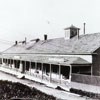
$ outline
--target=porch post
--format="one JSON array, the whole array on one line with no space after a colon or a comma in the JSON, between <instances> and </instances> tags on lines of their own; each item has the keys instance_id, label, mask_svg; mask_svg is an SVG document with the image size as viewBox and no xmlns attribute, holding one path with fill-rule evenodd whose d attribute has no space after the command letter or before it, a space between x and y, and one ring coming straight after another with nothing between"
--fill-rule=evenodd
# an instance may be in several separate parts
<instances>
[{"instance_id":1,"label":"porch post","mask_svg":"<svg viewBox=\"0 0 100 100\"><path fill-rule=\"evenodd\" d=\"M5 64L7 64L7 61L5 57Z\"/></svg>"},{"instance_id":2,"label":"porch post","mask_svg":"<svg viewBox=\"0 0 100 100\"><path fill-rule=\"evenodd\" d=\"M43 63L41 63L42 69L42 81L43 79Z\"/></svg>"},{"instance_id":3,"label":"porch post","mask_svg":"<svg viewBox=\"0 0 100 100\"><path fill-rule=\"evenodd\" d=\"M3 64L3 57L2 60L1 64Z\"/></svg>"},{"instance_id":4,"label":"porch post","mask_svg":"<svg viewBox=\"0 0 100 100\"><path fill-rule=\"evenodd\" d=\"M4 57L2 61L4 62L2 64L6 65L5 64L5 59Z\"/></svg>"},{"instance_id":5,"label":"porch post","mask_svg":"<svg viewBox=\"0 0 100 100\"><path fill-rule=\"evenodd\" d=\"M16 71L18 71L17 60L16 58L15 63Z\"/></svg>"},{"instance_id":6,"label":"porch post","mask_svg":"<svg viewBox=\"0 0 100 100\"><path fill-rule=\"evenodd\" d=\"M30 74L31 76L31 60L29 63L29 68Z\"/></svg>"},{"instance_id":7,"label":"porch post","mask_svg":"<svg viewBox=\"0 0 100 100\"><path fill-rule=\"evenodd\" d=\"M93 73L93 66L91 64L91 77Z\"/></svg>"},{"instance_id":8,"label":"porch post","mask_svg":"<svg viewBox=\"0 0 100 100\"><path fill-rule=\"evenodd\" d=\"M16 65L17 61L15 58L14 62L15 60L15 65L16 75L17 73L17 65L16 67L17 63Z\"/></svg>"},{"instance_id":9,"label":"porch post","mask_svg":"<svg viewBox=\"0 0 100 100\"><path fill-rule=\"evenodd\" d=\"M22 67L22 61L20 59L19 70L22 74L23 67L22 69L23 65Z\"/></svg>"},{"instance_id":10,"label":"porch post","mask_svg":"<svg viewBox=\"0 0 100 100\"><path fill-rule=\"evenodd\" d=\"M50 83L51 81L51 63L50 65Z\"/></svg>"},{"instance_id":11,"label":"porch post","mask_svg":"<svg viewBox=\"0 0 100 100\"><path fill-rule=\"evenodd\" d=\"M70 68L69 79L71 83L71 78L72 70L72 66L70 64Z\"/></svg>"},{"instance_id":12,"label":"porch post","mask_svg":"<svg viewBox=\"0 0 100 100\"><path fill-rule=\"evenodd\" d=\"M14 58L13 61L13 68L15 68Z\"/></svg>"},{"instance_id":13,"label":"porch post","mask_svg":"<svg viewBox=\"0 0 100 100\"><path fill-rule=\"evenodd\" d=\"M3 60L4 58L3 63L7 64L6 63L6 59L4 57Z\"/></svg>"},{"instance_id":14,"label":"porch post","mask_svg":"<svg viewBox=\"0 0 100 100\"><path fill-rule=\"evenodd\" d=\"M59 63L59 78L61 84L61 67Z\"/></svg>"},{"instance_id":15,"label":"porch post","mask_svg":"<svg viewBox=\"0 0 100 100\"><path fill-rule=\"evenodd\" d=\"M12 69L11 64L11 58L10 61L10 66Z\"/></svg>"},{"instance_id":16,"label":"porch post","mask_svg":"<svg viewBox=\"0 0 100 100\"><path fill-rule=\"evenodd\" d=\"M37 62L35 62L35 70L37 70Z\"/></svg>"},{"instance_id":17,"label":"porch post","mask_svg":"<svg viewBox=\"0 0 100 100\"><path fill-rule=\"evenodd\" d=\"M25 62L25 66L24 73L26 73L26 61L23 62Z\"/></svg>"},{"instance_id":18,"label":"porch post","mask_svg":"<svg viewBox=\"0 0 100 100\"><path fill-rule=\"evenodd\" d=\"M7 66L8 64L8 58L7 60Z\"/></svg>"}]
</instances>

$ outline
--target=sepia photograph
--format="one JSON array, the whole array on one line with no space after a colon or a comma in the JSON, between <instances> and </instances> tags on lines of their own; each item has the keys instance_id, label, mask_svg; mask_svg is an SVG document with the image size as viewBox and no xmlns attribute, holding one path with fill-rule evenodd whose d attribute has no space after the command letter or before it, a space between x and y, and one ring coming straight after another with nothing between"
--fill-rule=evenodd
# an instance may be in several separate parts
<instances>
[{"instance_id":1,"label":"sepia photograph","mask_svg":"<svg viewBox=\"0 0 100 100\"><path fill-rule=\"evenodd\" d=\"M0 0L0 100L100 100L100 13L99 15L100 7L100 0Z\"/></svg>"}]
</instances>

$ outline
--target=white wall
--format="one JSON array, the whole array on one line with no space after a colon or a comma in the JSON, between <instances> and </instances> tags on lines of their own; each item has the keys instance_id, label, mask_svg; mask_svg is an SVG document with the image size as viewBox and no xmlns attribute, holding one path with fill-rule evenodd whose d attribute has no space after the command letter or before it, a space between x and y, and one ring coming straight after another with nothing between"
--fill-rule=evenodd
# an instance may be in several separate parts
<instances>
[{"instance_id":1,"label":"white wall","mask_svg":"<svg viewBox=\"0 0 100 100\"><path fill-rule=\"evenodd\" d=\"M70 39L70 30L65 30L65 37L66 41L68 39Z\"/></svg>"},{"instance_id":2,"label":"white wall","mask_svg":"<svg viewBox=\"0 0 100 100\"><path fill-rule=\"evenodd\" d=\"M92 55L68 55L66 56L78 57L79 57L91 63L92 63Z\"/></svg>"},{"instance_id":3,"label":"white wall","mask_svg":"<svg viewBox=\"0 0 100 100\"><path fill-rule=\"evenodd\" d=\"M61 56L68 57L66 56L73 57L79 57L91 63L92 63L92 55L42 55L45 56L58 56L56 57Z\"/></svg>"}]
</instances>

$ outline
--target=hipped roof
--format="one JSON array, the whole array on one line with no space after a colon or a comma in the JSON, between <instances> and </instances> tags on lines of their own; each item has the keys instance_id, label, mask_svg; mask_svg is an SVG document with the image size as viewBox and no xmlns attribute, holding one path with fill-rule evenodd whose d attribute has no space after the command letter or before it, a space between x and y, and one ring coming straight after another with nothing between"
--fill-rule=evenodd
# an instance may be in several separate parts
<instances>
[{"instance_id":1,"label":"hipped roof","mask_svg":"<svg viewBox=\"0 0 100 100\"><path fill-rule=\"evenodd\" d=\"M76 27L73 25L71 25L71 26L64 29L64 30L73 29L81 29L77 27Z\"/></svg>"}]
</instances>

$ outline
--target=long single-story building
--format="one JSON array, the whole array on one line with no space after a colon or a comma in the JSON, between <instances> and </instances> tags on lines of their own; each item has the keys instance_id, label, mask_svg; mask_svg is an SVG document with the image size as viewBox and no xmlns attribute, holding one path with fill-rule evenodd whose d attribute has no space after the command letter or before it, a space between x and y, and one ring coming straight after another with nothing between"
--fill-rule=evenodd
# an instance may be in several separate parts
<instances>
[{"instance_id":1,"label":"long single-story building","mask_svg":"<svg viewBox=\"0 0 100 100\"><path fill-rule=\"evenodd\" d=\"M13 69L11 70L16 69L21 73L32 75L39 75L40 78L49 80L51 83L55 80L61 83L61 81L71 81L72 73L76 74L89 75L99 76L100 74L100 33L96 33L90 34L79 35L79 31L80 29L72 25L72 26L69 27L64 29L65 31L65 37L52 39L48 39L47 35L44 35L44 40L36 39L34 39L29 42L25 41L27 40L20 42L16 41L15 44L6 50L2 52L1 56L2 62L2 67L6 66L7 67Z\"/></svg>"}]
</instances>

